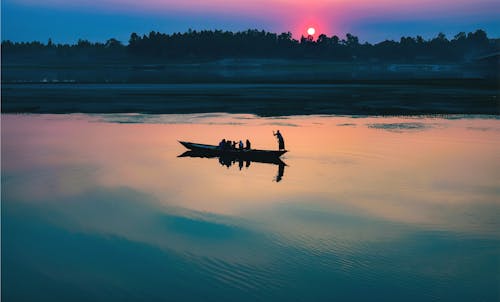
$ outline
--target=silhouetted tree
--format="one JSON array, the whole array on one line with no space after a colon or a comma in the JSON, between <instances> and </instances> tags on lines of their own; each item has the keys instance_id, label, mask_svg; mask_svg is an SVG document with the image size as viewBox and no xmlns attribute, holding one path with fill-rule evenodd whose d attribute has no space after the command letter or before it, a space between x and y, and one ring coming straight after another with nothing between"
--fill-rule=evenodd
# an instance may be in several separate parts
<instances>
[{"instance_id":1,"label":"silhouetted tree","mask_svg":"<svg viewBox=\"0 0 500 302\"><path fill-rule=\"evenodd\" d=\"M56 59L61 58L97 58L108 60L130 56L135 59L165 59L169 60L184 59L254 58L311 58L346 61L355 58L359 60L370 60L375 59L396 61L429 60L454 61L467 60L481 55L499 51L500 39L489 39L485 31L481 30L467 33L459 32L450 41L443 32L430 40L426 40L420 36L412 37L401 37L398 42L389 40L374 44L366 43L360 44L357 36L348 32L343 40L335 35L330 37L321 33L315 41L312 36L305 37L295 40L289 31L278 34L255 29L236 32L217 30L206 30L198 31L190 29L186 32L169 34L152 31L141 36L136 33L132 33L126 46L113 37L102 43L94 43L80 38L76 44L54 44L50 38L46 44L35 41L31 42L22 42L2 41L2 53L5 58L30 58L43 57Z\"/></svg>"}]
</instances>

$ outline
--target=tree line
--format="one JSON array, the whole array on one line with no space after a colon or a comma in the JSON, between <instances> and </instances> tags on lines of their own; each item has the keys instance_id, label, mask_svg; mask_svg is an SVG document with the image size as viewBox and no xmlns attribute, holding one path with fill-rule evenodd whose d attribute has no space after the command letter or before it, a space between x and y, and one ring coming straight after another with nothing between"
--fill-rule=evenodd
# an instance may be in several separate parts
<instances>
[{"instance_id":1,"label":"tree line","mask_svg":"<svg viewBox=\"0 0 500 302\"><path fill-rule=\"evenodd\" d=\"M217 30L192 30L182 33L167 34L153 31L148 34L140 35L132 33L127 45L113 38L103 43L80 40L74 44L56 44L49 39L47 43L1 41L3 60L15 58L94 59L114 60L125 59L152 59L175 60L236 58L271 58L294 59L323 59L343 61L362 60L407 61L468 61L483 55L494 53L500 51L500 39L491 39L483 29L467 33L461 32L449 39L442 32L432 39L425 39L420 36L412 37L401 37L399 41L389 40L373 44L366 42L361 44L358 37L349 33L344 37L320 35L315 39L311 36L294 39L290 32L278 34L256 29L236 32Z\"/></svg>"}]
</instances>

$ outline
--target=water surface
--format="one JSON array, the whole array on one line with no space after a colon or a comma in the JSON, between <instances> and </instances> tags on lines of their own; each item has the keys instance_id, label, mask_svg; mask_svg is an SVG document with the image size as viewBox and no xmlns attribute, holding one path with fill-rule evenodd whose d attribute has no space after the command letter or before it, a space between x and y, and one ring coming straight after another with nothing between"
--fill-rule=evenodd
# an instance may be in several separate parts
<instances>
[{"instance_id":1,"label":"water surface","mask_svg":"<svg viewBox=\"0 0 500 302\"><path fill-rule=\"evenodd\" d=\"M394 118L327 116L299 116L272 118L214 113L210 114L170 115L115 114L105 115L2 115L2 298L6 301L36 300L107 301L148 301L166 299L185 301L257 300L276 301L330 301L335 300L374 301L498 301L499 295L500 219L500 123L496 118L468 116ZM286 166L262 163L220 163L218 159L179 157L185 150L176 140L215 144L221 139L250 139L254 148L274 149L278 146L271 132L277 128L283 133L289 151L283 158Z\"/></svg>"}]
</instances>

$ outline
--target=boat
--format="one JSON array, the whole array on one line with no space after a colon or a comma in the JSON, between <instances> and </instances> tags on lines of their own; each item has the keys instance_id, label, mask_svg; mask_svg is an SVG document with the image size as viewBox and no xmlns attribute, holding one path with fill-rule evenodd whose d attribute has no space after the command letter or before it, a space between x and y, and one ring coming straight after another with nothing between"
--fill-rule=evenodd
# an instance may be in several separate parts
<instances>
[{"instance_id":1,"label":"boat","mask_svg":"<svg viewBox=\"0 0 500 302\"><path fill-rule=\"evenodd\" d=\"M282 180L286 163L281 160L280 156L287 152L287 150L281 150L277 151L273 150L243 149L227 149L221 150L218 146L179 141L181 144L189 150L179 155L178 157L207 158L218 158L220 164L229 168L232 164L238 165L240 170L244 167L248 168L252 162L277 165L278 167L278 172L275 181L279 182Z\"/></svg>"},{"instance_id":2,"label":"boat","mask_svg":"<svg viewBox=\"0 0 500 302\"><path fill-rule=\"evenodd\" d=\"M222 149L215 145L199 144L190 142L180 141L178 142L188 149L199 154L200 155L204 155L212 157L218 157L222 156L227 157L231 157L237 159L256 161L267 161L277 159L288 151L286 150L270 150L248 149Z\"/></svg>"}]
</instances>

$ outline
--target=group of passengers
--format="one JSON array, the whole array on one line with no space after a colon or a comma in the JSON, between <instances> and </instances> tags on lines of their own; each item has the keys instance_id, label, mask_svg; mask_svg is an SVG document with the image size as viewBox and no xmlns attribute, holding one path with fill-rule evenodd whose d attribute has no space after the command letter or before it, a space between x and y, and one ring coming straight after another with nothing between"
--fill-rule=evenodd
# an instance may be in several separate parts
<instances>
[{"instance_id":1,"label":"group of passengers","mask_svg":"<svg viewBox=\"0 0 500 302\"><path fill-rule=\"evenodd\" d=\"M220 150L250 150L251 148L251 144L249 140L247 138L246 143L245 147L241 139L238 143L236 141L226 140L227 139L222 139L219 144L218 146Z\"/></svg>"}]
</instances>

